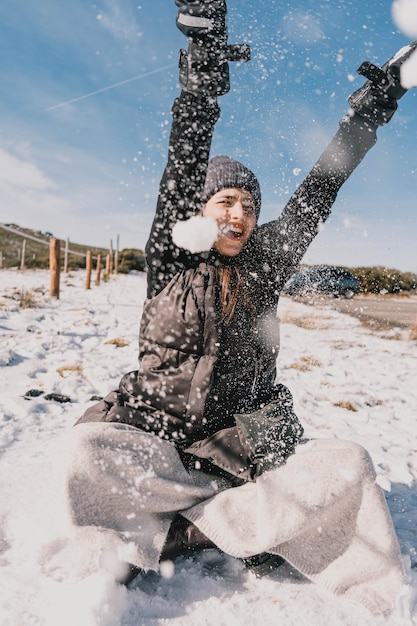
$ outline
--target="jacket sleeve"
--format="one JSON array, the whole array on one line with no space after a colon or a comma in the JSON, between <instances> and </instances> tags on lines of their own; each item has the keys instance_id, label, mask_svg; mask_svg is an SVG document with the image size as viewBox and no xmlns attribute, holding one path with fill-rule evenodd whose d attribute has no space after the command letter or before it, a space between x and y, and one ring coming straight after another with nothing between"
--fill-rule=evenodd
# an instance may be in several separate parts
<instances>
[{"instance_id":1,"label":"jacket sleeve","mask_svg":"<svg viewBox=\"0 0 417 626\"><path fill-rule=\"evenodd\" d=\"M311 171L290 199L277 220L270 222L259 227L256 238L256 245L260 248L265 270L270 282L276 287L276 294L280 291L301 259L319 230L320 226L328 217L339 190L364 157L368 151L376 142L376 127L357 115L343 117L340 123L338 131Z\"/></svg>"},{"instance_id":2,"label":"jacket sleeve","mask_svg":"<svg viewBox=\"0 0 417 626\"><path fill-rule=\"evenodd\" d=\"M182 91L180 97L175 100L172 111L173 118L170 136L167 163L160 184L155 215L146 249L146 257L148 268L148 298L157 294L179 270L191 263L193 255L177 248L172 242L171 231L177 221L189 218L200 210L203 200L203 191L211 143L215 124L219 117L220 113L216 98L203 95L196 95Z\"/></svg>"}]
</instances>

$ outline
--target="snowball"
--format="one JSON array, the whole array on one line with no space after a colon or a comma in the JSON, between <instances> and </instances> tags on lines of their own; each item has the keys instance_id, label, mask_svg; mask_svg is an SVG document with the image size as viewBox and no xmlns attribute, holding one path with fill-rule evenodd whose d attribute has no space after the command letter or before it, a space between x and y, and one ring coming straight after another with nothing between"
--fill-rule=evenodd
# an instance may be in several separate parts
<instances>
[{"instance_id":1,"label":"snowball","mask_svg":"<svg viewBox=\"0 0 417 626\"><path fill-rule=\"evenodd\" d=\"M218 237L218 226L216 220L210 216L194 216L187 220L177 222L173 228L172 233L173 242L179 247L187 250L193 253L198 253L210 250L213 246Z\"/></svg>"},{"instance_id":2,"label":"snowball","mask_svg":"<svg viewBox=\"0 0 417 626\"><path fill-rule=\"evenodd\" d=\"M417 37L417 4L416 0L394 0L392 7L392 18L397 27L406 35L413 39Z\"/></svg>"},{"instance_id":3,"label":"snowball","mask_svg":"<svg viewBox=\"0 0 417 626\"><path fill-rule=\"evenodd\" d=\"M409 89L413 87L417 87L417 52L415 51L404 63L400 68L401 84L405 89Z\"/></svg>"}]
</instances>

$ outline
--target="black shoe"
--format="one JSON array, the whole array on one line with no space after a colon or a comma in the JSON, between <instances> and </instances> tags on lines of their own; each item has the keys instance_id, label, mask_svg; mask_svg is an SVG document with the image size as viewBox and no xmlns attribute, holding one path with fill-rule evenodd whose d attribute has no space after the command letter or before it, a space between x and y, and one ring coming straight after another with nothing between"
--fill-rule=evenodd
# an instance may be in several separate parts
<instances>
[{"instance_id":1,"label":"black shoe","mask_svg":"<svg viewBox=\"0 0 417 626\"><path fill-rule=\"evenodd\" d=\"M160 561L168 560L172 560L181 555L188 554L191 552L207 549L214 549L218 547L212 542L193 524L178 514L172 522L160 557Z\"/></svg>"},{"instance_id":2,"label":"black shoe","mask_svg":"<svg viewBox=\"0 0 417 626\"><path fill-rule=\"evenodd\" d=\"M271 573L273 571L279 568L285 561L282 557L273 554L267 553L261 553L261 554L250 557L243 559L245 566L254 573L256 577L260 578Z\"/></svg>"}]
</instances>

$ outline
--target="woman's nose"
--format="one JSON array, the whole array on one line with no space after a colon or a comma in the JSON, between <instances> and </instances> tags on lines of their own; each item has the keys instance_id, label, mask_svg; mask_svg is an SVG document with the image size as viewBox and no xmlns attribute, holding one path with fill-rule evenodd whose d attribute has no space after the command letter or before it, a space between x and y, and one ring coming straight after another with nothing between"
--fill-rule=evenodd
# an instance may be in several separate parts
<instances>
[{"instance_id":1,"label":"woman's nose","mask_svg":"<svg viewBox=\"0 0 417 626\"><path fill-rule=\"evenodd\" d=\"M240 201L236 201L229 209L229 213L231 218L239 219L243 217L244 213L242 204Z\"/></svg>"}]
</instances>

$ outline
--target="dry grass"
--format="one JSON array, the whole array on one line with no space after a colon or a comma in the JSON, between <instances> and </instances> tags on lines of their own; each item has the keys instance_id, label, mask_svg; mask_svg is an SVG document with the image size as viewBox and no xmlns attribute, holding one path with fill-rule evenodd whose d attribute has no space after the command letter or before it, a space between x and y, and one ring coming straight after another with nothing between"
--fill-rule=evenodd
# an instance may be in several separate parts
<instances>
[{"instance_id":1,"label":"dry grass","mask_svg":"<svg viewBox=\"0 0 417 626\"><path fill-rule=\"evenodd\" d=\"M66 365L59 367L56 371L61 377L65 378L73 373L74 373L80 376L83 376L83 371L81 366L79 365Z\"/></svg>"},{"instance_id":2,"label":"dry grass","mask_svg":"<svg viewBox=\"0 0 417 626\"><path fill-rule=\"evenodd\" d=\"M30 290L13 288L11 293L4 293L2 297L7 300L11 300L14 302L18 303L19 306L24 309L31 308L38 308L40 305L45 294L44 288L37 287ZM0 307L6 307L8 306L7 302L2 301L4 302L0 302Z\"/></svg>"},{"instance_id":3,"label":"dry grass","mask_svg":"<svg viewBox=\"0 0 417 626\"><path fill-rule=\"evenodd\" d=\"M358 348L362 349L366 347L365 344L361 343L355 343L347 341L335 341L337 342L332 342L333 348L336 350L347 350L353 348Z\"/></svg>"},{"instance_id":4,"label":"dry grass","mask_svg":"<svg viewBox=\"0 0 417 626\"><path fill-rule=\"evenodd\" d=\"M372 331L380 332L383 331L390 331L393 326L393 324L387 320L362 317L359 316L358 318L360 321L362 326Z\"/></svg>"},{"instance_id":5,"label":"dry grass","mask_svg":"<svg viewBox=\"0 0 417 626\"><path fill-rule=\"evenodd\" d=\"M369 407L382 406L384 405L384 402L381 400L375 399L371 399L367 401L366 400L365 405Z\"/></svg>"},{"instance_id":6,"label":"dry grass","mask_svg":"<svg viewBox=\"0 0 417 626\"><path fill-rule=\"evenodd\" d=\"M332 317L323 312L322 307L318 307L313 304L312 308L318 312L318 315L311 315L301 316L293 315L290 310L280 314L281 323L288 323L293 324L301 328L309 330L324 329L329 328L328 322L332 320Z\"/></svg>"},{"instance_id":7,"label":"dry grass","mask_svg":"<svg viewBox=\"0 0 417 626\"><path fill-rule=\"evenodd\" d=\"M335 402L334 406L348 410L353 412L357 412L357 408L349 401L340 401L336 403Z\"/></svg>"},{"instance_id":8,"label":"dry grass","mask_svg":"<svg viewBox=\"0 0 417 626\"><path fill-rule=\"evenodd\" d=\"M318 320L312 317L305 318L303 317L289 317L282 321L285 321L285 323L290 323L304 329L314 330L322 327Z\"/></svg>"},{"instance_id":9,"label":"dry grass","mask_svg":"<svg viewBox=\"0 0 417 626\"><path fill-rule=\"evenodd\" d=\"M37 308L38 304L36 296L33 292L22 289L15 295L18 300L20 307L24 309L29 308Z\"/></svg>"},{"instance_id":10,"label":"dry grass","mask_svg":"<svg viewBox=\"0 0 417 626\"><path fill-rule=\"evenodd\" d=\"M402 339L403 338L400 332L397 333L382 335L381 334L381 338L387 340L391 340L398 341Z\"/></svg>"},{"instance_id":11,"label":"dry grass","mask_svg":"<svg viewBox=\"0 0 417 626\"><path fill-rule=\"evenodd\" d=\"M114 338L106 341L105 344L115 345L118 348L124 347L129 345L129 342L126 342L125 340L118 338Z\"/></svg>"},{"instance_id":12,"label":"dry grass","mask_svg":"<svg viewBox=\"0 0 417 626\"><path fill-rule=\"evenodd\" d=\"M302 356L299 362L294 363L289 366L289 368L304 372L308 371L312 369L312 367L320 367L321 363L313 357L309 356Z\"/></svg>"},{"instance_id":13,"label":"dry grass","mask_svg":"<svg viewBox=\"0 0 417 626\"><path fill-rule=\"evenodd\" d=\"M410 340L417 340L417 317L414 322L410 327L409 332L410 330L410 334L409 336Z\"/></svg>"}]
</instances>

